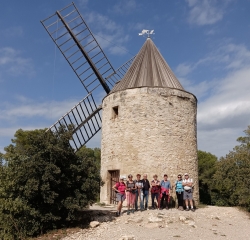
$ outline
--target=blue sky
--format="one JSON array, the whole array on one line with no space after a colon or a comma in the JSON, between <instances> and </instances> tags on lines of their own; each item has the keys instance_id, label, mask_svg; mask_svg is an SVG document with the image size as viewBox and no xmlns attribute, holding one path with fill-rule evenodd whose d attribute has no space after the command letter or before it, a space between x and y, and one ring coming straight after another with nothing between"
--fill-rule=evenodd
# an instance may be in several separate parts
<instances>
[{"instance_id":1,"label":"blue sky","mask_svg":"<svg viewBox=\"0 0 250 240\"><path fill-rule=\"evenodd\" d=\"M198 99L198 149L211 152L219 157L225 155L237 144L236 137L244 135L243 131L250 123L250 0L175 0L171 1L161 0L154 1L148 0L129 0L125 1L117 0L76 0L75 3L87 23L99 41L113 66L117 68L138 52L146 39L137 35L143 29L154 29L153 41L156 45L185 89L196 95ZM0 151L4 152L3 148L10 144L16 130L20 128L25 129L32 129L49 127L87 94L71 69L42 26L39 22L72 2L63 0L43 1L25 0L27 1L0 0L1 11L0 20ZM100 133L87 145L91 147L100 146Z\"/></svg>"}]
</instances>

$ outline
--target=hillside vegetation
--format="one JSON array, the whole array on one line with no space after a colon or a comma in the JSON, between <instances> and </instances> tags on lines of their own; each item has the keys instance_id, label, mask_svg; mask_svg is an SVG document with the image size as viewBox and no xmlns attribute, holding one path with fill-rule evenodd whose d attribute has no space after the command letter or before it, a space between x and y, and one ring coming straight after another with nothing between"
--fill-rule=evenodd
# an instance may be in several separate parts
<instances>
[{"instance_id":1,"label":"hillside vegetation","mask_svg":"<svg viewBox=\"0 0 250 240\"><path fill-rule=\"evenodd\" d=\"M82 210L98 200L101 183L100 172L100 149L89 149L84 147L75 154L69 143L71 136L71 132L61 128L59 133L44 132L45 130L24 131L20 129L16 132L11 144L5 148L6 154L0 154L0 239L23 239L39 235L51 229L56 229L71 226L81 220L83 216ZM200 199L202 203L211 205L226 206L240 206L250 211L250 125L245 132L245 136L237 138L239 144L223 158L217 159L217 157L210 153L202 151L198 151L199 170L199 183Z\"/></svg>"},{"instance_id":2,"label":"hillside vegetation","mask_svg":"<svg viewBox=\"0 0 250 240\"><path fill-rule=\"evenodd\" d=\"M221 158L217 160L216 156L206 152L198 151L199 169L199 183L200 199L203 203L212 205L223 206L239 206L244 208L250 211L250 127L249 125L246 131L245 129L245 136L237 138L239 145L235 146L233 150L229 152L226 156Z\"/></svg>"},{"instance_id":3,"label":"hillside vegetation","mask_svg":"<svg viewBox=\"0 0 250 240\"><path fill-rule=\"evenodd\" d=\"M43 233L50 229L66 227L78 220L82 215L78 213L90 204L96 201L99 191L101 182L99 170L100 168L100 150L83 148L76 154L69 144L71 133L60 129L60 133L45 132L45 130L24 131L20 129L16 133L11 145L5 148L6 153L1 155L2 164L0 170L0 239L24 239L29 236L35 236Z\"/></svg>"}]
</instances>

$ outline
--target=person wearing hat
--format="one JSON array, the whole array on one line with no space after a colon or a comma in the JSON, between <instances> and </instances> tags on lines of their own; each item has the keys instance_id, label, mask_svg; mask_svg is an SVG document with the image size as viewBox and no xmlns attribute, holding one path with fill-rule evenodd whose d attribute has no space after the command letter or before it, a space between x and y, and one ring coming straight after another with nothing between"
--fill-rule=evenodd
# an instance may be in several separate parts
<instances>
[{"instance_id":1,"label":"person wearing hat","mask_svg":"<svg viewBox=\"0 0 250 240\"><path fill-rule=\"evenodd\" d=\"M155 174L153 177L153 180L151 182L151 193L152 205L152 209L155 209L155 204L154 199L156 199L157 205L156 207L159 208L159 197L161 188L160 183L160 182L157 178L159 177Z\"/></svg>"},{"instance_id":2,"label":"person wearing hat","mask_svg":"<svg viewBox=\"0 0 250 240\"><path fill-rule=\"evenodd\" d=\"M129 216L130 212L134 213L135 193L136 195L135 189L136 191L135 181L133 181L133 177L130 173L128 176L128 181L126 183L126 191L127 207L128 209L127 213Z\"/></svg>"},{"instance_id":3,"label":"person wearing hat","mask_svg":"<svg viewBox=\"0 0 250 240\"><path fill-rule=\"evenodd\" d=\"M184 190L183 199L185 200L186 210L187 211L189 211L189 204L190 202L191 211L194 211L193 204L192 188L193 184L193 180L190 178L189 177L188 173L185 173L184 176L184 180L183 178L182 184L184 188Z\"/></svg>"},{"instance_id":4,"label":"person wearing hat","mask_svg":"<svg viewBox=\"0 0 250 240\"><path fill-rule=\"evenodd\" d=\"M116 192L116 196L118 203L117 207L117 211L116 216L120 216L123 202L126 198L125 192L126 188L126 184L124 182L124 178L125 177L121 176L120 175L119 182L116 183L113 187L113 188Z\"/></svg>"},{"instance_id":5,"label":"person wearing hat","mask_svg":"<svg viewBox=\"0 0 250 240\"><path fill-rule=\"evenodd\" d=\"M143 184L141 178L140 180L141 176L142 175L138 174L136 175L137 179L135 181L136 190L135 193L135 211L138 211L138 197L140 202L141 189L143 188Z\"/></svg>"}]
</instances>

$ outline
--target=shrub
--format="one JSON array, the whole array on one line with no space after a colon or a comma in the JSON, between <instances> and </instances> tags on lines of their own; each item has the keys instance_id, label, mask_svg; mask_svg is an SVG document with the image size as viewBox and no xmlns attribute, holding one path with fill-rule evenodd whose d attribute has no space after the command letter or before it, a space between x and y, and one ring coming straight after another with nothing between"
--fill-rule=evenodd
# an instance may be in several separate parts
<instances>
[{"instance_id":1,"label":"shrub","mask_svg":"<svg viewBox=\"0 0 250 240\"><path fill-rule=\"evenodd\" d=\"M29 236L34 236L45 232L49 229L64 227L77 219L79 211L96 201L97 196L100 188L100 159L98 159L98 150L92 150L84 147L77 155L68 143L72 134L61 127L59 133L44 132L45 130L24 131L20 129L16 133L11 145L5 148L6 153L2 156L6 163L1 167L0 184L0 237L3 239L23 239Z\"/></svg>"}]
</instances>

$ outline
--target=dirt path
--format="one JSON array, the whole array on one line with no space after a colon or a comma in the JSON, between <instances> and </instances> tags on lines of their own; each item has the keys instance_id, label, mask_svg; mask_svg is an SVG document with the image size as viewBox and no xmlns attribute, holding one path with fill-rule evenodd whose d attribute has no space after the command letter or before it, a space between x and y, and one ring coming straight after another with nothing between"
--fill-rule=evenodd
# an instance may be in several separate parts
<instances>
[{"instance_id":1,"label":"dirt path","mask_svg":"<svg viewBox=\"0 0 250 240\"><path fill-rule=\"evenodd\" d=\"M208 206L208 207L198 209L194 212L188 211L180 211L176 209L168 210L150 210L142 212L136 212L133 214L127 215L125 211L121 216L117 218L113 217L115 212L115 208L110 208L110 212L109 216L102 214L98 214L94 219L100 222L99 226L93 228L83 229L62 239L69 240L75 239L80 240L93 240L97 239L108 240L146 240L187 239L215 240L220 239L230 239L234 240L243 239L250 239L250 219L248 215L236 208ZM95 206L94 209L102 211L102 209L107 212L107 208L102 208Z\"/></svg>"}]
</instances>

